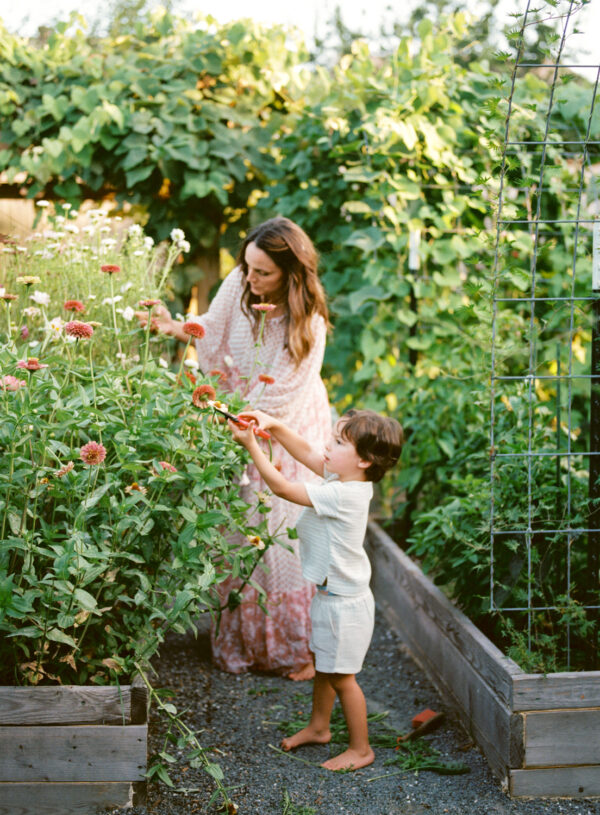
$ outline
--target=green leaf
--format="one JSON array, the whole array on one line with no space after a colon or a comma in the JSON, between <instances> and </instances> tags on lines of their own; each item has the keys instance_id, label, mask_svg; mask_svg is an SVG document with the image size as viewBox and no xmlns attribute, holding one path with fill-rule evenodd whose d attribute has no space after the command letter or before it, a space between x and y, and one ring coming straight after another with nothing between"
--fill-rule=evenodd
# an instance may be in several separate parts
<instances>
[{"instance_id":1,"label":"green leaf","mask_svg":"<svg viewBox=\"0 0 600 815\"><path fill-rule=\"evenodd\" d=\"M77 644L73 638L66 634L58 628L52 628L46 632L46 638L52 641L57 642L68 645L71 647L76 648Z\"/></svg>"}]
</instances>

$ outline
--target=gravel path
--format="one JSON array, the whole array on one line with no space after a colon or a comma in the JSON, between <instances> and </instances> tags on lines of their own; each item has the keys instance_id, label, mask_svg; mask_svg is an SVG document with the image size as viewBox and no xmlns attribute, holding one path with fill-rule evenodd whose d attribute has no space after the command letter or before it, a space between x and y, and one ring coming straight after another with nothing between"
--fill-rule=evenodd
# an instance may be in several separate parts
<instances>
[{"instance_id":1,"label":"gravel path","mask_svg":"<svg viewBox=\"0 0 600 815\"><path fill-rule=\"evenodd\" d=\"M390 712L385 721L402 731L410 730L411 717L427 707L448 714L440 727L424 739L441 753L441 760L467 763L470 773L461 775L443 775L432 772L406 772L382 778L395 768L384 765L384 761L397 755L393 749L376 749L376 763L362 770L343 774L328 772L276 752L269 745L279 746L282 734L276 723L310 711L310 683L294 683L283 678L255 674L233 675L221 672L211 664L208 633L201 629L198 638L173 636L163 645L155 685L174 689L178 710L186 709L185 722L200 731L201 744L218 748L215 758L224 770L226 784L236 788L230 793L243 815L600 815L600 800L556 800L510 801L491 774L484 759L445 708L443 701L378 613L374 638L359 680L367 698L369 712ZM174 792L163 785L150 784L147 807L112 811L126 815L190 815L216 812L208 803L214 788L212 779L204 772L179 761L170 772L177 785L191 789L187 792ZM293 755L315 764L340 751L339 745L303 747ZM160 722L151 723L150 752L162 749L161 733L165 730Z\"/></svg>"}]
</instances>

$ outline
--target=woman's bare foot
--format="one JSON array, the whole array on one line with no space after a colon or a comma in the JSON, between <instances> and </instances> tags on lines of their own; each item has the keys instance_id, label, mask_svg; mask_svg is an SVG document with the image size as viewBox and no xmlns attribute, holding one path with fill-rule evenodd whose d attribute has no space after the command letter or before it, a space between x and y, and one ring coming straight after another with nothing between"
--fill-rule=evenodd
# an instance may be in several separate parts
<instances>
[{"instance_id":1,"label":"woman's bare foot","mask_svg":"<svg viewBox=\"0 0 600 815\"><path fill-rule=\"evenodd\" d=\"M288 674L288 678L294 681L312 680L315 675L315 667L312 662L308 662L301 667L298 671L293 671Z\"/></svg>"},{"instance_id":2,"label":"woman's bare foot","mask_svg":"<svg viewBox=\"0 0 600 815\"><path fill-rule=\"evenodd\" d=\"M329 770L335 771L346 770L355 770L370 765L374 760L374 755L373 751L369 749L368 753L360 753L355 750L349 749L320 765Z\"/></svg>"},{"instance_id":3,"label":"woman's bare foot","mask_svg":"<svg viewBox=\"0 0 600 815\"><path fill-rule=\"evenodd\" d=\"M291 736L282 740L281 745L283 750L288 751L304 744L318 743L323 744L329 743L331 739L331 733L329 729L325 730L318 730L314 728L309 725Z\"/></svg>"}]
</instances>

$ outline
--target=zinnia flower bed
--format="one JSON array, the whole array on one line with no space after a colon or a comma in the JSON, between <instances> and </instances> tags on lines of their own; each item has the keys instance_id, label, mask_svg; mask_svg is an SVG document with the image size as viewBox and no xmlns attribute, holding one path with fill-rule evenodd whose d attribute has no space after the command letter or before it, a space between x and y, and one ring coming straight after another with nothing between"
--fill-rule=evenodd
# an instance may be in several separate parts
<instances>
[{"instance_id":1,"label":"zinnia flower bed","mask_svg":"<svg viewBox=\"0 0 600 815\"><path fill-rule=\"evenodd\" d=\"M198 373L195 384L169 364L165 338L124 320L113 301L96 314L94 291L118 278L126 288L130 254L113 252L116 263L103 273L97 260L87 276L86 322L54 320L67 301L62 287L32 292L32 285L44 285L44 269L38 269L42 283L17 283L15 267L31 266L32 273L49 261L4 254L0 290L17 292L17 296L0 302L0 555L0 686L128 685L139 671L144 673L168 631L193 630L193 621L204 612L219 617L222 601L216 587L231 573L247 580L272 540L263 521L258 527L247 525L247 506L239 497L238 483L245 465L245 454L222 425L213 421L205 399L219 395L214 382ZM188 732L197 759L216 771ZM157 300L161 286L148 280L148 302ZM66 280L65 288L84 301L79 284ZM25 339L18 327L31 320L31 336ZM232 544L229 534L237 532L246 545ZM162 777L162 765L154 764L148 773ZM167 277L159 266L159 283Z\"/></svg>"}]
</instances>

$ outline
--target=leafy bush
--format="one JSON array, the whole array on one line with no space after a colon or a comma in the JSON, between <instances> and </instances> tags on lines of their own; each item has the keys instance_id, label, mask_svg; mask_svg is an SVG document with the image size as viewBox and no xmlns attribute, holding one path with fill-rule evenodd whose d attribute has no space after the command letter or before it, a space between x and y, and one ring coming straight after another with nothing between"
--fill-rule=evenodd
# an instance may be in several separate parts
<instances>
[{"instance_id":1,"label":"leafy bush","mask_svg":"<svg viewBox=\"0 0 600 815\"><path fill-rule=\"evenodd\" d=\"M172 372L160 357L150 352L150 332L117 320L115 328L95 328L83 320L67 323L49 341L46 307L34 318L40 322L24 340L19 329L32 284L23 273L41 277L56 286L47 308L60 313L64 293L81 294L76 288L84 279L89 291L102 291L107 274L99 271L103 258L90 260L84 273L69 277L70 266L65 264L62 277L41 269L53 259L17 251L4 255L4 288L0 291L5 329L0 357L0 398L3 418L0 427L0 683L104 683L131 676L134 664L147 664L168 630L183 631L190 628L195 615L207 611L218 618L221 602L217 593L218 584L231 574L247 579L271 540L264 524L249 528L237 485L244 466L241 449L199 400L198 385L209 391L217 383L182 370ZM114 256L122 271L111 275L127 283L127 270L132 268L134 282L145 278L129 260L128 250ZM127 337L129 356L121 359L108 348L122 333ZM228 537L233 531L249 537L247 546L234 546ZM94 345L104 331L110 338L95 360ZM15 300L7 284L26 291Z\"/></svg>"}]
</instances>

